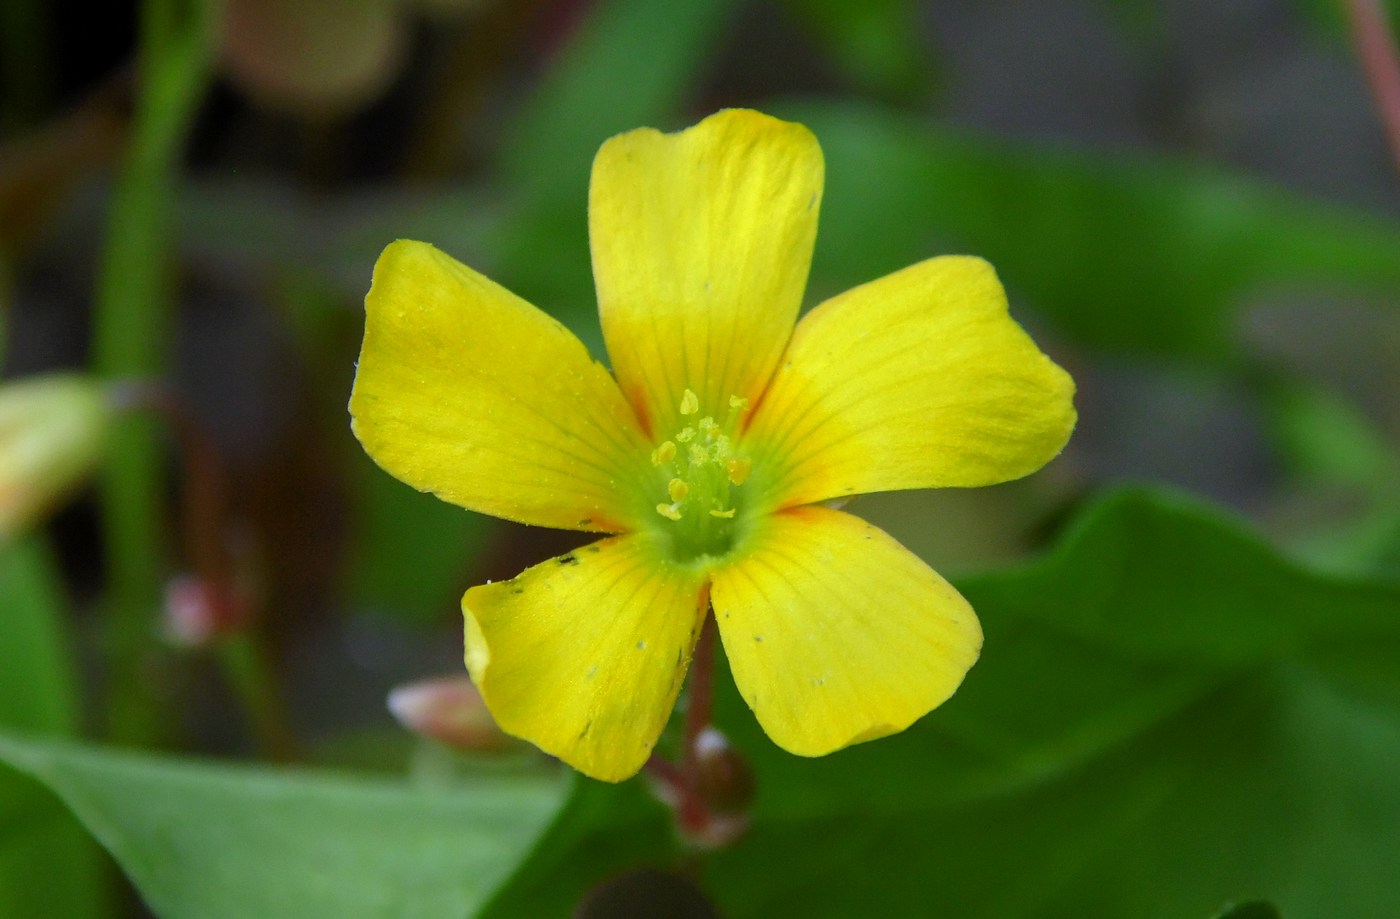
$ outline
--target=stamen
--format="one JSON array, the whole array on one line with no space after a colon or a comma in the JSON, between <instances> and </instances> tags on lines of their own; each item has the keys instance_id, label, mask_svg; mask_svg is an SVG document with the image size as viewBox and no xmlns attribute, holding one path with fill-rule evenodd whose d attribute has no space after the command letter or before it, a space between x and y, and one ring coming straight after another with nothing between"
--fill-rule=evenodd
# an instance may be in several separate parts
<instances>
[{"instance_id":1,"label":"stamen","mask_svg":"<svg viewBox=\"0 0 1400 919\"><path fill-rule=\"evenodd\" d=\"M710 510L709 515L713 517L725 519L734 518L737 509L731 508L727 510Z\"/></svg>"},{"instance_id":2,"label":"stamen","mask_svg":"<svg viewBox=\"0 0 1400 919\"><path fill-rule=\"evenodd\" d=\"M673 521L679 521L681 518L681 512L677 504L657 504L656 509L657 513Z\"/></svg>"},{"instance_id":3,"label":"stamen","mask_svg":"<svg viewBox=\"0 0 1400 919\"><path fill-rule=\"evenodd\" d=\"M752 462L749 457L740 457L731 459L726 463L728 479L735 486L742 485L751 472Z\"/></svg>"},{"instance_id":4,"label":"stamen","mask_svg":"<svg viewBox=\"0 0 1400 919\"><path fill-rule=\"evenodd\" d=\"M679 408L681 415L693 415L697 413L699 409L699 403L697 395L687 387L683 393Z\"/></svg>"},{"instance_id":5,"label":"stamen","mask_svg":"<svg viewBox=\"0 0 1400 919\"><path fill-rule=\"evenodd\" d=\"M677 448L674 442L666 440L651 452L651 461L654 466L659 466L663 464L668 463L675 458Z\"/></svg>"},{"instance_id":6,"label":"stamen","mask_svg":"<svg viewBox=\"0 0 1400 919\"><path fill-rule=\"evenodd\" d=\"M686 482L678 478L672 478L668 485L668 493L673 503L679 503L685 498L689 491L689 487Z\"/></svg>"}]
</instances>

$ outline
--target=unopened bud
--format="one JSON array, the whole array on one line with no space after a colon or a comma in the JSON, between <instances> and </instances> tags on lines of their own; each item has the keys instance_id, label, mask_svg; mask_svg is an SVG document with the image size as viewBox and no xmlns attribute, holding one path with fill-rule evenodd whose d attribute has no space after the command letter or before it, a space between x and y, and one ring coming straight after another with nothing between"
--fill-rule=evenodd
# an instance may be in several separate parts
<instances>
[{"instance_id":1,"label":"unopened bud","mask_svg":"<svg viewBox=\"0 0 1400 919\"><path fill-rule=\"evenodd\" d=\"M440 742L454 749L466 752L499 752L514 748L517 742L499 728L472 682L466 676L449 676L423 680L396 688L388 695L387 706L394 717L407 729Z\"/></svg>"},{"instance_id":2,"label":"unopened bud","mask_svg":"<svg viewBox=\"0 0 1400 919\"><path fill-rule=\"evenodd\" d=\"M193 576L180 576L169 581L166 587L164 601L165 632L167 639L176 645L188 648L203 648L243 629L249 619L249 606L245 599L232 585L212 583Z\"/></svg>"},{"instance_id":3,"label":"unopened bud","mask_svg":"<svg viewBox=\"0 0 1400 919\"><path fill-rule=\"evenodd\" d=\"M694 742L697 793L712 814L727 816L746 814L752 804L755 793L755 781L750 767L722 733L713 727L706 727L697 736Z\"/></svg>"},{"instance_id":4,"label":"unopened bud","mask_svg":"<svg viewBox=\"0 0 1400 919\"><path fill-rule=\"evenodd\" d=\"M0 384L0 540L19 533L40 521L92 472L106 449L114 411L99 381L76 374L51 374Z\"/></svg>"}]
</instances>

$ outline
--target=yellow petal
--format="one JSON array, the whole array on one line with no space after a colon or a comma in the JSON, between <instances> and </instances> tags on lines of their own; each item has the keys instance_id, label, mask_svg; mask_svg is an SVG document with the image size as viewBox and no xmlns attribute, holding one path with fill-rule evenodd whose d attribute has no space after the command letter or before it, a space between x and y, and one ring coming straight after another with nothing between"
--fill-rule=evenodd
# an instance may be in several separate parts
<instances>
[{"instance_id":1,"label":"yellow petal","mask_svg":"<svg viewBox=\"0 0 1400 919\"><path fill-rule=\"evenodd\" d=\"M551 317L427 244L403 240L390 245L379 258L366 302L366 330L350 404L353 430L372 459L406 483L469 509L525 523L569 529L616 531L627 526L629 505L619 497L618 486L647 450L635 418L606 369L592 360L576 337Z\"/></svg>"},{"instance_id":2,"label":"yellow petal","mask_svg":"<svg viewBox=\"0 0 1400 919\"><path fill-rule=\"evenodd\" d=\"M972 257L942 257L925 261L850 291L820 305L801 321L771 387L751 422L750 442L775 474L767 490L773 506L791 506L859 493L914 488L988 485L1021 477L1041 467L1061 451L1074 425L1073 380L1044 354L1008 315L1005 294L990 264Z\"/></svg>"},{"instance_id":3,"label":"yellow petal","mask_svg":"<svg viewBox=\"0 0 1400 919\"><path fill-rule=\"evenodd\" d=\"M591 247L603 329L614 370L623 389L650 431L661 432L673 426L688 386L698 397L698 415L721 417L729 410L729 397L755 398L769 377L789 337L803 295L814 241L823 180L823 161L818 143L806 128L747 110L726 110L674 135L643 128L614 137L602 145L593 165L589 209Z\"/></svg>"},{"instance_id":4,"label":"yellow petal","mask_svg":"<svg viewBox=\"0 0 1400 919\"><path fill-rule=\"evenodd\" d=\"M773 742L793 753L811 757L900 731L949 698L979 655L982 637L977 618L965 600L937 574L880 529L844 513L813 505L780 512L763 523L749 554L713 576L712 599L726 654L740 692Z\"/></svg>"},{"instance_id":5,"label":"yellow petal","mask_svg":"<svg viewBox=\"0 0 1400 919\"><path fill-rule=\"evenodd\" d=\"M466 620L466 666L501 729L531 742L589 776L606 781L619 781L636 773L647 760L673 708L697 638L705 602L704 575L659 566L645 536L629 535L604 540L531 568L515 579L470 589L461 601Z\"/></svg>"}]
</instances>

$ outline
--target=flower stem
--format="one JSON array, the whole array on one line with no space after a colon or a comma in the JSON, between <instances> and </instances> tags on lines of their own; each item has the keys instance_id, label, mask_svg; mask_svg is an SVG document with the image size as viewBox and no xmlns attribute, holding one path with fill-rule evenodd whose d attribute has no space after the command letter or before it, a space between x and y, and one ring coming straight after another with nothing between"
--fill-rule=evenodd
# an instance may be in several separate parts
<instances>
[{"instance_id":1,"label":"flower stem","mask_svg":"<svg viewBox=\"0 0 1400 919\"><path fill-rule=\"evenodd\" d=\"M693 655L690 673L689 693L685 715L682 756L680 771L682 782L677 810L677 818L683 831L693 834L701 832L711 820L708 808L699 792L700 782L700 769L698 741L701 734L711 724L713 690L714 650L716 627L714 617L707 608Z\"/></svg>"},{"instance_id":2,"label":"flower stem","mask_svg":"<svg viewBox=\"0 0 1400 919\"><path fill-rule=\"evenodd\" d=\"M1349 16L1352 38L1369 84L1398 170L1400 170L1400 58L1392 32L1378 0L1345 0L1344 4Z\"/></svg>"},{"instance_id":3,"label":"flower stem","mask_svg":"<svg viewBox=\"0 0 1400 919\"><path fill-rule=\"evenodd\" d=\"M298 758L298 746L268 660L255 629L255 600L225 540L229 531L226 501L228 476L211 435L172 391L155 383L135 382L114 386L114 396L124 408L146 410L162 420L175 437L184 474L181 539L184 557L202 588L211 614L209 637L219 642L218 660L260 748L269 759L287 761Z\"/></svg>"}]
</instances>

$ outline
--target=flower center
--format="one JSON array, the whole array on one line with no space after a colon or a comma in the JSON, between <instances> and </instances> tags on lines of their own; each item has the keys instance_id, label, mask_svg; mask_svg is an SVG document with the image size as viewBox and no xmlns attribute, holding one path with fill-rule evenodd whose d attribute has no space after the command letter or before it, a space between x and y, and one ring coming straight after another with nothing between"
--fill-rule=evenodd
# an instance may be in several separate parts
<instances>
[{"instance_id":1,"label":"flower center","mask_svg":"<svg viewBox=\"0 0 1400 919\"><path fill-rule=\"evenodd\" d=\"M737 515L741 515L743 504L743 485L749 475L752 460L738 453L732 436L748 401L735 395L728 400L728 411L722 423L710 415L699 417L699 399L693 391L685 389L679 408L682 427L652 451L651 464L658 470L663 499L654 509L662 519L677 561L689 561L706 556L722 556L734 546Z\"/></svg>"}]
</instances>

